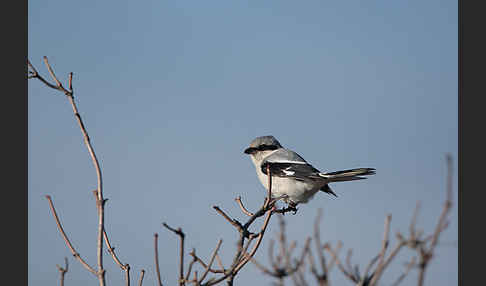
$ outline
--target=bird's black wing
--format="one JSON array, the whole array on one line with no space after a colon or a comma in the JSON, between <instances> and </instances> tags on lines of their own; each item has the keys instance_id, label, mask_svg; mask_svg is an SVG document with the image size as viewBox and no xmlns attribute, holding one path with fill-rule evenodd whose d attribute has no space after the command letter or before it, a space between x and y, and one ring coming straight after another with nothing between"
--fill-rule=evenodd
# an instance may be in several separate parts
<instances>
[{"instance_id":1,"label":"bird's black wing","mask_svg":"<svg viewBox=\"0 0 486 286\"><path fill-rule=\"evenodd\" d=\"M265 158L261 164L261 169L264 174L267 174L267 167L269 167L271 172L272 176L283 177L291 177L300 180L318 179L323 177L318 176L320 170L318 170L308 163L301 157L296 153L292 151L284 149L281 149L276 152L272 154Z\"/></svg>"}]
</instances>

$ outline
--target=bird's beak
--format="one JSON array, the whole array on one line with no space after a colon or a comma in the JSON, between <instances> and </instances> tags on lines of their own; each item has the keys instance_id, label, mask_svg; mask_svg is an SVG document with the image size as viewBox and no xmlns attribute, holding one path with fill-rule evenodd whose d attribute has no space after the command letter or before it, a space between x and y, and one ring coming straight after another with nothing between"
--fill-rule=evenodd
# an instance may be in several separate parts
<instances>
[{"instance_id":1,"label":"bird's beak","mask_svg":"<svg viewBox=\"0 0 486 286\"><path fill-rule=\"evenodd\" d=\"M245 154L252 154L254 152L254 148L250 147L248 149L247 147L244 151Z\"/></svg>"}]
</instances>

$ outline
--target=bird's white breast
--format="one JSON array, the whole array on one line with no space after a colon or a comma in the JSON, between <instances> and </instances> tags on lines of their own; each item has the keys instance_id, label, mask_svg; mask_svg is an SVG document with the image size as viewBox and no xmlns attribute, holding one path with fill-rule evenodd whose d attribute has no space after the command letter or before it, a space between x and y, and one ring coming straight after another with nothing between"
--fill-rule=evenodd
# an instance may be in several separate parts
<instances>
[{"instance_id":1,"label":"bird's white breast","mask_svg":"<svg viewBox=\"0 0 486 286\"><path fill-rule=\"evenodd\" d=\"M272 176L272 197L278 197L283 195L287 195L292 202L297 203L306 203L309 199L313 197L314 195L319 189L316 185L309 182L304 181L296 180L292 178L285 178ZM260 181L268 192L268 176L262 172L260 166L256 165L256 170L258 177Z\"/></svg>"}]
</instances>

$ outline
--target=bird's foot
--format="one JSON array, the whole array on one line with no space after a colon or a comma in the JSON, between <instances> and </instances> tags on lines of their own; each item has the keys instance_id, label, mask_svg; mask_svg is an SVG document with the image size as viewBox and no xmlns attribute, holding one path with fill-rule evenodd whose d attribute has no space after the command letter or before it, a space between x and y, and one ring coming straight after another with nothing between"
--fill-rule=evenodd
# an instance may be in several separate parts
<instances>
[{"instance_id":1,"label":"bird's foot","mask_svg":"<svg viewBox=\"0 0 486 286\"><path fill-rule=\"evenodd\" d=\"M276 197L271 200L269 204L269 205L276 204L276 202L282 199L285 201L283 202L286 202L288 198L288 195L282 195L277 197Z\"/></svg>"},{"instance_id":2,"label":"bird's foot","mask_svg":"<svg viewBox=\"0 0 486 286\"><path fill-rule=\"evenodd\" d=\"M284 215L285 215L285 213L292 211L293 213L291 214L295 215L297 213L298 209L296 207L297 205L291 202L290 202L287 207L285 207L281 209L276 210L276 212L281 213Z\"/></svg>"}]
</instances>

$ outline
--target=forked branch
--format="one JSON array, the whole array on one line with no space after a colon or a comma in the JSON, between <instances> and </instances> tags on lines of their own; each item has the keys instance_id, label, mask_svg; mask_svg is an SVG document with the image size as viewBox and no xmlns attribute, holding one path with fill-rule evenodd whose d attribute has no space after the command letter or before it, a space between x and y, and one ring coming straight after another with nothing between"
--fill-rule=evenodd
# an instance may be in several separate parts
<instances>
[{"instance_id":1,"label":"forked branch","mask_svg":"<svg viewBox=\"0 0 486 286\"><path fill-rule=\"evenodd\" d=\"M60 286L64 286L64 278L66 273L68 272L69 266L67 257L65 257L65 266L64 268L58 265L56 265L60 273Z\"/></svg>"},{"instance_id":2,"label":"forked branch","mask_svg":"<svg viewBox=\"0 0 486 286\"><path fill-rule=\"evenodd\" d=\"M30 69L28 78L37 78L47 86L62 92L66 95L72 107L74 115L75 115L84 138L84 141L87 147L97 174L97 183L98 187L97 190L98 198L97 202L98 214L98 228L97 251L97 255L98 269L95 274L98 276L100 286L105 286L105 271L103 267L103 257L102 253L103 245L104 221L104 205L105 201L103 197L102 179L101 168L91 143L87 132L74 100L74 95L72 87L72 82L73 74L69 73L68 82L69 90L65 88L56 76L46 57L44 56L44 62L55 84L50 83L40 75L28 59L27 62Z\"/></svg>"},{"instance_id":3,"label":"forked branch","mask_svg":"<svg viewBox=\"0 0 486 286\"><path fill-rule=\"evenodd\" d=\"M164 221L163 226L165 227L180 237L180 253L179 272L179 285L185 285L184 272L184 241L185 235L182 230L181 228L175 229L171 227L167 224Z\"/></svg>"},{"instance_id":4,"label":"forked branch","mask_svg":"<svg viewBox=\"0 0 486 286\"><path fill-rule=\"evenodd\" d=\"M288 247L287 243L285 227L285 223L282 216L278 216L280 221L280 232L278 236L279 248L279 252L276 258L275 256L274 258L273 251L274 244L272 239L269 248L269 252L272 269L267 268L261 264L254 258L251 259L252 263L256 265L263 273L272 277L278 279L279 285L283 285L283 279L287 277L293 277L292 275L298 271L304 263L304 260L308 253L311 239L307 238L303 249L299 259L295 259L293 264L291 254L297 244L294 240Z\"/></svg>"}]
</instances>

